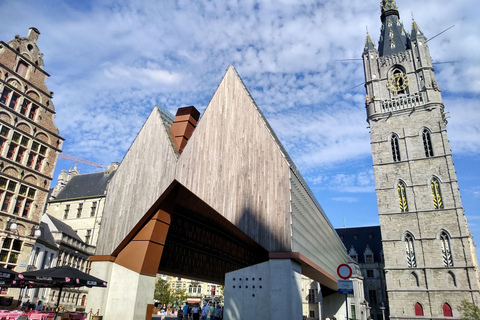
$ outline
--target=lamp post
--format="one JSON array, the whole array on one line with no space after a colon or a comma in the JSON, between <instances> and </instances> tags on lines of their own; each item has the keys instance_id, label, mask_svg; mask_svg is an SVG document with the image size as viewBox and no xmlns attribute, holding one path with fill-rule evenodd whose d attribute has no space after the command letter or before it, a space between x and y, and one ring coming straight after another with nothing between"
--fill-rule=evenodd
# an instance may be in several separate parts
<instances>
[{"instance_id":1,"label":"lamp post","mask_svg":"<svg viewBox=\"0 0 480 320\"><path fill-rule=\"evenodd\" d=\"M385 320L385 307L383 302L382 305L380 308L382 312L382 319Z\"/></svg>"}]
</instances>

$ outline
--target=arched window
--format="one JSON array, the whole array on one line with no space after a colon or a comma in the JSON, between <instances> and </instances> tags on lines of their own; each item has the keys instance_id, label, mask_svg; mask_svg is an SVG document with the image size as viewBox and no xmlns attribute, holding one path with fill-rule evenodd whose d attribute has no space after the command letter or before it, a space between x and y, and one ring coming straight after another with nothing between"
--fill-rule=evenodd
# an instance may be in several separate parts
<instances>
[{"instance_id":1,"label":"arched window","mask_svg":"<svg viewBox=\"0 0 480 320\"><path fill-rule=\"evenodd\" d=\"M404 182L402 181L398 181L397 186L398 195L400 210L402 212L408 212L408 207L406 191L406 186Z\"/></svg>"},{"instance_id":2,"label":"arched window","mask_svg":"<svg viewBox=\"0 0 480 320\"><path fill-rule=\"evenodd\" d=\"M421 304L417 302L415 305L415 315L418 316L422 316L424 315L423 310L423 308Z\"/></svg>"},{"instance_id":3,"label":"arched window","mask_svg":"<svg viewBox=\"0 0 480 320\"><path fill-rule=\"evenodd\" d=\"M426 127L422 132L422 137L424 146L425 156L428 157L433 157L433 151L430 132Z\"/></svg>"},{"instance_id":4,"label":"arched window","mask_svg":"<svg viewBox=\"0 0 480 320\"><path fill-rule=\"evenodd\" d=\"M410 282L412 287L419 287L419 280L417 274L414 272L412 272L410 278Z\"/></svg>"},{"instance_id":5,"label":"arched window","mask_svg":"<svg viewBox=\"0 0 480 320\"><path fill-rule=\"evenodd\" d=\"M435 178L432 178L430 185L431 186L432 196L435 210L436 209L442 209L444 208L442 198L440 187L440 183L438 179L434 177Z\"/></svg>"},{"instance_id":6,"label":"arched window","mask_svg":"<svg viewBox=\"0 0 480 320\"><path fill-rule=\"evenodd\" d=\"M455 287L457 286L456 281L455 274L454 276L453 272L449 271L447 275L448 279L447 279L449 287Z\"/></svg>"},{"instance_id":7,"label":"arched window","mask_svg":"<svg viewBox=\"0 0 480 320\"><path fill-rule=\"evenodd\" d=\"M408 267L412 268L417 266L416 263L415 253L414 246L414 239L412 234L408 233L407 233L405 237L405 238L406 258Z\"/></svg>"},{"instance_id":8,"label":"arched window","mask_svg":"<svg viewBox=\"0 0 480 320\"><path fill-rule=\"evenodd\" d=\"M440 235L440 237L442 249L443 262L444 266L448 267L453 266L453 258L452 256L449 236L444 230Z\"/></svg>"},{"instance_id":9,"label":"arched window","mask_svg":"<svg viewBox=\"0 0 480 320\"><path fill-rule=\"evenodd\" d=\"M393 133L391 137L391 145L393 161L397 162L401 160L399 146L399 142L398 135L394 133Z\"/></svg>"},{"instance_id":10,"label":"arched window","mask_svg":"<svg viewBox=\"0 0 480 320\"><path fill-rule=\"evenodd\" d=\"M443 308L443 315L447 317L453 317L452 310L449 304L448 303L444 303Z\"/></svg>"},{"instance_id":11,"label":"arched window","mask_svg":"<svg viewBox=\"0 0 480 320\"><path fill-rule=\"evenodd\" d=\"M368 301L370 306L374 306L373 307L377 305L377 298L376 289L374 285L372 284L371 283L368 287L368 293L369 301Z\"/></svg>"}]
</instances>

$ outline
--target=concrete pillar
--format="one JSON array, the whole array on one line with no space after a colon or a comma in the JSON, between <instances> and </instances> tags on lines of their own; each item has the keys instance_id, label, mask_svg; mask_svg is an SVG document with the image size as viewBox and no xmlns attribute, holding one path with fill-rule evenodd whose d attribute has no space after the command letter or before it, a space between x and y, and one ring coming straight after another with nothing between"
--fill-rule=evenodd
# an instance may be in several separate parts
<instances>
[{"instance_id":1,"label":"concrete pillar","mask_svg":"<svg viewBox=\"0 0 480 320\"><path fill-rule=\"evenodd\" d=\"M104 320L115 319L128 319L143 320L149 317L151 318L151 314L147 314L148 304L152 304L156 278L155 276L143 275L115 263L111 262L94 262L95 266L92 270L92 275L99 277L103 274L103 279L109 279L108 288L91 288L89 292L86 311L98 312L102 315Z\"/></svg>"},{"instance_id":2,"label":"concrete pillar","mask_svg":"<svg viewBox=\"0 0 480 320\"><path fill-rule=\"evenodd\" d=\"M94 313L98 311L104 320L115 320L119 319L132 320L138 320L151 319L152 315L153 297L157 273L170 223L170 215L165 211L159 210L146 224L142 226L130 240L124 245L116 256L91 256L92 266L91 274L108 282L107 288L92 288L89 292L86 309Z\"/></svg>"},{"instance_id":3,"label":"concrete pillar","mask_svg":"<svg viewBox=\"0 0 480 320\"><path fill-rule=\"evenodd\" d=\"M299 264L292 260L286 259L275 259L226 274L224 296L225 300L224 315L224 320L260 319L265 320L288 319L302 319L301 268Z\"/></svg>"}]
</instances>

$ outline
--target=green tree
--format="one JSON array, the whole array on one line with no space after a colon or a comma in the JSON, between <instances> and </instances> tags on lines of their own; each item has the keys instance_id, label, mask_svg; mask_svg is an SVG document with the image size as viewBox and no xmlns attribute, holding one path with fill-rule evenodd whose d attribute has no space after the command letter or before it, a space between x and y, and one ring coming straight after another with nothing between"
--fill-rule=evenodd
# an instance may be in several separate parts
<instances>
[{"instance_id":1,"label":"green tree","mask_svg":"<svg viewBox=\"0 0 480 320\"><path fill-rule=\"evenodd\" d=\"M462 320L480 320L480 309L473 303L469 302L466 300L462 300L461 305L458 309L463 315L461 319Z\"/></svg>"},{"instance_id":2,"label":"green tree","mask_svg":"<svg viewBox=\"0 0 480 320\"><path fill-rule=\"evenodd\" d=\"M172 299L171 301L173 305L177 307L181 307L183 305L187 298L187 295L186 290L182 289L177 289L179 290L175 290L172 295Z\"/></svg>"},{"instance_id":3,"label":"green tree","mask_svg":"<svg viewBox=\"0 0 480 320\"><path fill-rule=\"evenodd\" d=\"M165 280L159 278L156 283L155 286L154 299L158 300L162 305L164 303L168 305L171 303L172 299L172 294L171 289L169 283Z\"/></svg>"}]
</instances>

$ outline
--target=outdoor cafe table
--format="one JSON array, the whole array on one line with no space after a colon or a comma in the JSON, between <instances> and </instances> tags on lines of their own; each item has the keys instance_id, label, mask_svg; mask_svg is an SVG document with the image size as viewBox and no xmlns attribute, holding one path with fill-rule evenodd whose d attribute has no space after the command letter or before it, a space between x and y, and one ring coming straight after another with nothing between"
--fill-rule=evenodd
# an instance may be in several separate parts
<instances>
[{"instance_id":1,"label":"outdoor cafe table","mask_svg":"<svg viewBox=\"0 0 480 320\"><path fill-rule=\"evenodd\" d=\"M39 320L54 319L55 315L55 313L36 312L35 312L30 312L29 315L28 319L31 320Z\"/></svg>"},{"instance_id":2,"label":"outdoor cafe table","mask_svg":"<svg viewBox=\"0 0 480 320\"><path fill-rule=\"evenodd\" d=\"M28 314L22 311L17 310L13 310L13 311L7 313L5 319L7 320L28 319Z\"/></svg>"}]
</instances>

